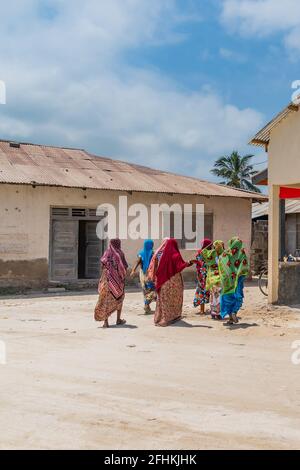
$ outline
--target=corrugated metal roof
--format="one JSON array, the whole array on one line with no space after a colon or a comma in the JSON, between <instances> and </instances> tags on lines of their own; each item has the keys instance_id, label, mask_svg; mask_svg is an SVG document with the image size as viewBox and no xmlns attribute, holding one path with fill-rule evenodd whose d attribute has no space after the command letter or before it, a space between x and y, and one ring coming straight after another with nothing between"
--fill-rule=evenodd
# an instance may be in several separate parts
<instances>
[{"instance_id":1,"label":"corrugated metal roof","mask_svg":"<svg viewBox=\"0 0 300 470\"><path fill-rule=\"evenodd\" d=\"M255 185L260 185L264 186L268 184L268 168L265 169L255 174L252 178L252 183Z\"/></svg>"},{"instance_id":2,"label":"corrugated metal roof","mask_svg":"<svg viewBox=\"0 0 300 470\"><path fill-rule=\"evenodd\" d=\"M266 201L266 196L232 188L204 181L191 177L182 176L116 160L96 156L82 150L21 143L20 148L12 148L9 142L1 140L0 145L0 183L39 185L78 188L150 192L188 194L212 196L235 197Z\"/></svg>"},{"instance_id":3,"label":"corrugated metal roof","mask_svg":"<svg viewBox=\"0 0 300 470\"><path fill-rule=\"evenodd\" d=\"M282 120L286 119L290 114L299 110L299 106L291 103L273 119L262 129L261 129L249 143L256 146L266 146L269 144L271 131L282 122Z\"/></svg>"},{"instance_id":4,"label":"corrugated metal roof","mask_svg":"<svg viewBox=\"0 0 300 470\"><path fill-rule=\"evenodd\" d=\"M268 210L269 206L268 202L263 202L265 203L253 203L252 208L252 219L268 215ZM298 200L286 200L286 204L285 209L286 214L300 213L300 200L296 199Z\"/></svg>"}]
</instances>

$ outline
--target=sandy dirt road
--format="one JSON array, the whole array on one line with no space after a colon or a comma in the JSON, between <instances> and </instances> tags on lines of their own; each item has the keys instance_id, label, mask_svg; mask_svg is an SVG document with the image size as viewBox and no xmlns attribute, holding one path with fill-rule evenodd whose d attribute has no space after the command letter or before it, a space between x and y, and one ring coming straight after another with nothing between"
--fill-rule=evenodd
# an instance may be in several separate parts
<instances>
[{"instance_id":1,"label":"sandy dirt road","mask_svg":"<svg viewBox=\"0 0 300 470\"><path fill-rule=\"evenodd\" d=\"M5 342L7 350L7 365L0 365L0 405L1 449L252 449L300 449L300 366L292 363L292 343L300 338L300 310L284 308L268 310L265 302L254 285L246 289L246 302L240 326L230 328L207 317L198 317L191 305L193 290L185 290L184 321L168 328L154 328L152 316L143 315L141 293L128 293L125 301L124 316L127 320L127 326L103 330L93 320L93 309L97 295L83 294L0 299L0 340Z\"/></svg>"}]
</instances>

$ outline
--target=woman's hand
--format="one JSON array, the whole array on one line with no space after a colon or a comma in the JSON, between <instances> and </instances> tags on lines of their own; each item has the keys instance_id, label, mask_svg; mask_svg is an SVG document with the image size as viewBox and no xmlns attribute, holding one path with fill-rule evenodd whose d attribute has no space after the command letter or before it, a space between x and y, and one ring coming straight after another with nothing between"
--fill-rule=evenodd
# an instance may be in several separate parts
<instances>
[{"instance_id":1,"label":"woman's hand","mask_svg":"<svg viewBox=\"0 0 300 470\"><path fill-rule=\"evenodd\" d=\"M189 265L192 266L192 265L197 263L197 260L193 259L193 260L188 261Z\"/></svg>"}]
</instances>

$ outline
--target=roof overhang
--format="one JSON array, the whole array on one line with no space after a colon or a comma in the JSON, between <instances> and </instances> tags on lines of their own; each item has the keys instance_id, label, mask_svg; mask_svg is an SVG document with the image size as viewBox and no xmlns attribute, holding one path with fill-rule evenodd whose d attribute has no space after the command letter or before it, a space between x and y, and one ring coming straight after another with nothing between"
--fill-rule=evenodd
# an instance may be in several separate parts
<instances>
[{"instance_id":1,"label":"roof overhang","mask_svg":"<svg viewBox=\"0 0 300 470\"><path fill-rule=\"evenodd\" d=\"M299 111L299 104L291 103L282 111L263 128L259 131L249 143L249 144L257 146L265 147L265 150L268 151L268 146L269 144L271 131L281 123L285 119L291 114Z\"/></svg>"},{"instance_id":2,"label":"roof overhang","mask_svg":"<svg viewBox=\"0 0 300 470\"><path fill-rule=\"evenodd\" d=\"M268 168L267 168L256 174L252 177L252 182L254 185L261 186L267 186L268 184Z\"/></svg>"}]
</instances>

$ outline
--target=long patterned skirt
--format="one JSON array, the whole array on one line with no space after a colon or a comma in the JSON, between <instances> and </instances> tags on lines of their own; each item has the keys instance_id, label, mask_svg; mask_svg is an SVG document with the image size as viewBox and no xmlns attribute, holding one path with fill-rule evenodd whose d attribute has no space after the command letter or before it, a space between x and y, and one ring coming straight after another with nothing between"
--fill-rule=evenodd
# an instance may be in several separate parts
<instances>
[{"instance_id":1,"label":"long patterned skirt","mask_svg":"<svg viewBox=\"0 0 300 470\"><path fill-rule=\"evenodd\" d=\"M154 282L148 280L147 273L145 275L142 269L140 271L140 281L143 292L144 300L144 306L145 310L149 310L150 308L150 304L157 299L157 295Z\"/></svg>"},{"instance_id":2,"label":"long patterned skirt","mask_svg":"<svg viewBox=\"0 0 300 470\"><path fill-rule=\"evenodd\" d=\"M125 295L124 293L121 298L117 299L115 298L109 289L106 270L104 267L103 270L98 289L99 295L98 301L95 308L94 317L96 321L106 321L112 313L122 308Z\"/></svg>"},{"instance_id":3,"label":"long patterned skirt","mask_svg":"<svg viewBox=\"0 0 300 470\"><path fill-rule=\"evenodd\" d=\"M194 307L197 307L204 304L208 304L210 301L210 291L203 288L199 282L198 280L193 303Z\"/></svg>"},{"instance_id":4,"label":"long patterned skirt","mask_svg":"<svg viewBox=\"0 0 300 470\"><path fill-rule=\"evenodd\" d=\"M204 304L204 305L209 303L210 301L210 291L206 289L206 287L207 269L202 257L201 256L197 256L197 287L196 289L193 303L194 307L197 307Z\"/></svg>"},{"instance_id":5,"label":"long patterned skirt","mask_svg":"<svg viewBox=\"0 0 300 470\"><path fill-rule=\"evenodd\" d=\"M220 314L222 318L224 318L229 315L233 314L237 314L241 308L243 304L244 298L244 284L245 276L241 276L238 281L238 284L235 293L229 294L221 294L221 310Z\"/></svg>"},{"instance_id":6,"label":"long patterned skirt","mask_svg":"<svg viewBox=\"0 0 300 470\"><path fill-rule=\"evenodd\" d=\"M154 319L155 325L160 326L167 326L176 321L181 319L182 314L184 286L183 283L182 275L179 273L174 276L162 286L158 294Z\"/></svg>"},{"instance_id":7,"label":"long patterned skirt","mask_svg":"<svg viewBox=\"0 0 300 470\"><path fill-rule=\"evenodd\" d=\"M220 304L221 288L217 286L214 286L211 291L210 304L211 311L211 315L213 319L221 319L220 312L221 309Z\"/></svg>"}]
</instances>

